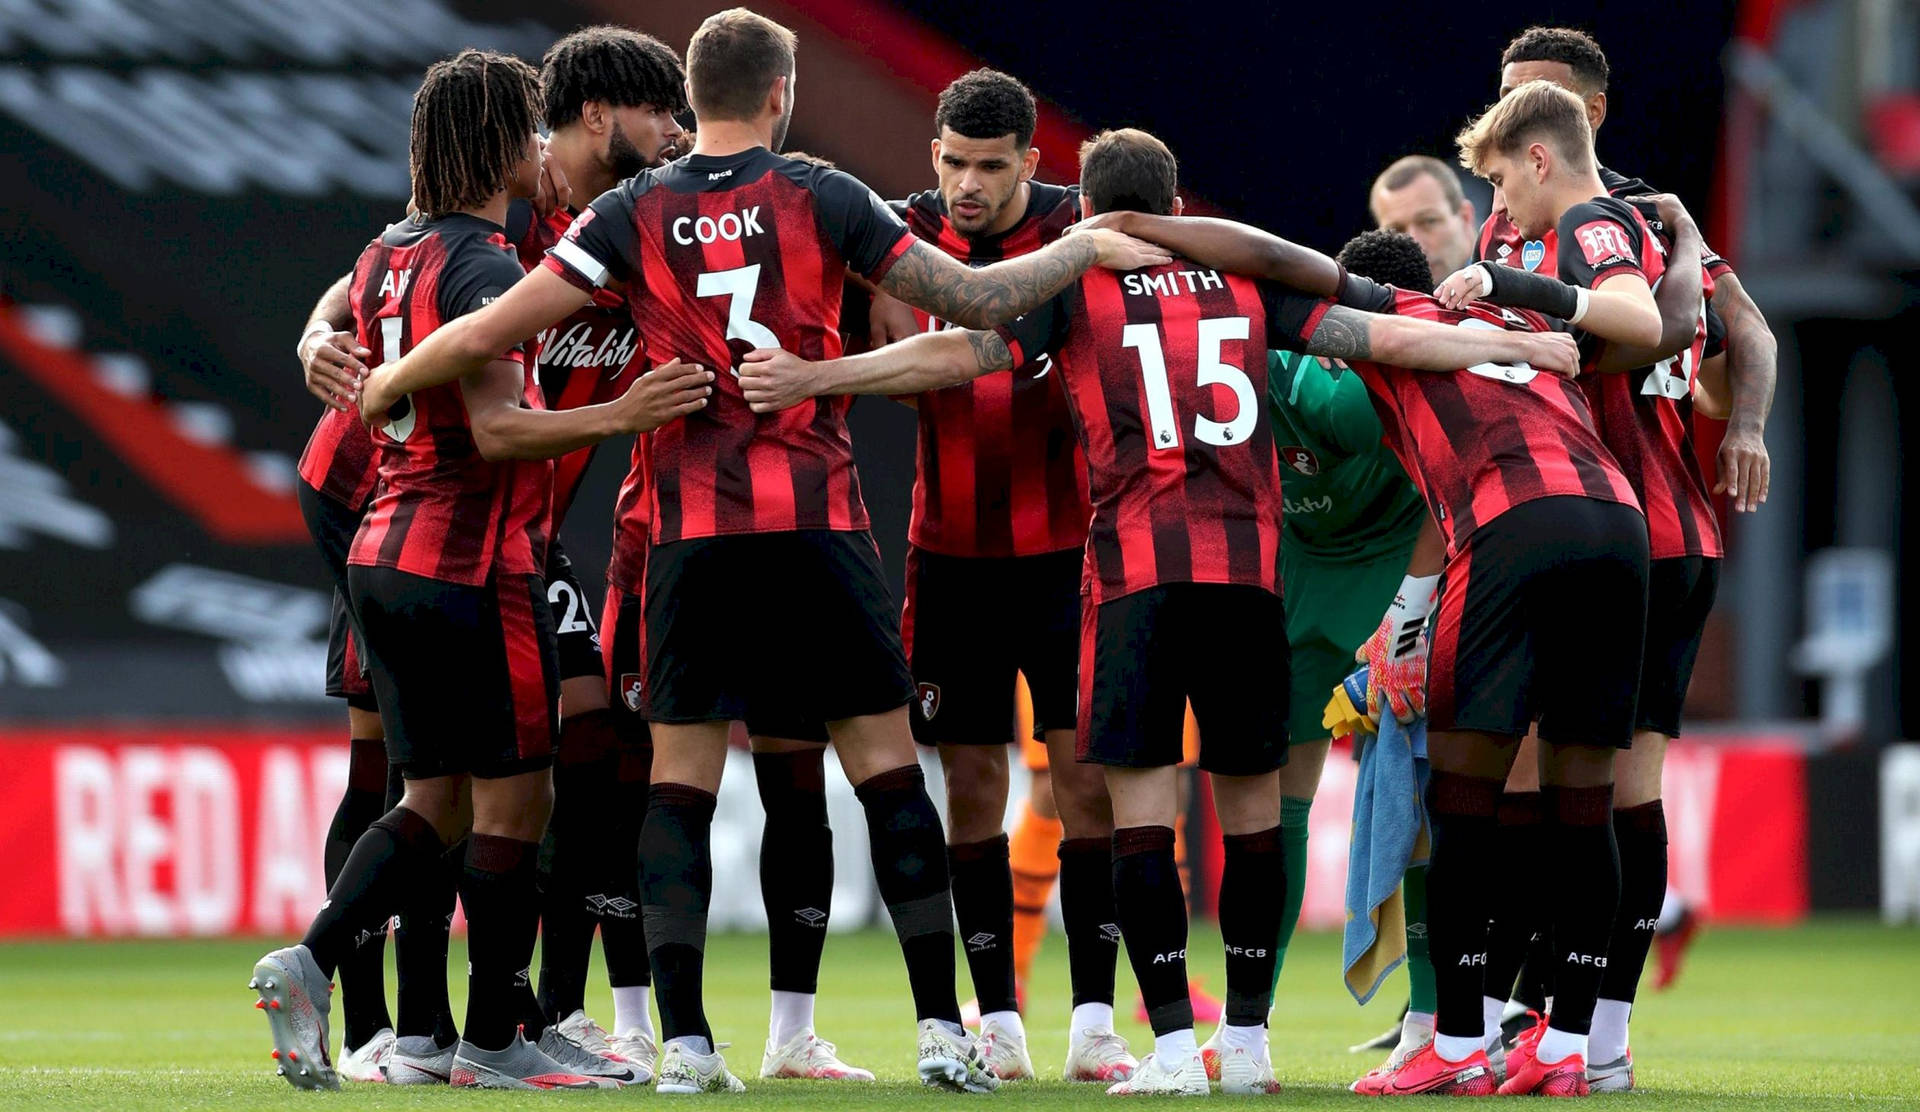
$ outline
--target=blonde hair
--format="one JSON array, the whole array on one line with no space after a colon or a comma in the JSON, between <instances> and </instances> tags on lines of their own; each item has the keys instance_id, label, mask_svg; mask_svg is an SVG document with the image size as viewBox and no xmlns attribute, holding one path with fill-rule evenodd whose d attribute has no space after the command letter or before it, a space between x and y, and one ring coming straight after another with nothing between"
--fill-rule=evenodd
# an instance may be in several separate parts
<instances>
[{"instance_id":1,"label":"blonde hair","mask_svg":"<svg viewBox=\"0 0 1920 1112\"><path fill-rule=\"evenodd\" d=\"M1584 103L1576 95L1547 80L1532 80L1513 89L1455 137L1463 167L1483 177L1485 167L1494 157L1514 154L1536 139L1549 143L1575 172L1590 170L1593 164L1592 137Z\"/></svg>"}]
</instances>

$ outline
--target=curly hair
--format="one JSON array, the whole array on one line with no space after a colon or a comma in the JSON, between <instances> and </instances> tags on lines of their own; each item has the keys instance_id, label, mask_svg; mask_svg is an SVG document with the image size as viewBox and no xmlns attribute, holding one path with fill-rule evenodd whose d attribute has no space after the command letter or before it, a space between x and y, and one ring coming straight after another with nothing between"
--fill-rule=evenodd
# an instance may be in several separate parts
<instances>
[{"instance_id":1,"label":"curly hair","mask_svg":"<svg viewBox=\"0 0 1920 1112\"><path fill-rule=\"evenodd\" d=\"M478 206L509 185L516 165L526 157L529 141L537 130L536 107L540 93L538 73L526 61L508 54L469 49L429 66L414 100L410 136L410 172L413 201L418 212L431 218Z\"/></svg>"},{"instance_id":2,"label":"curly hair","mask_svg":"<svg viewBox=\"0 0 1920 1112\"><path fill-rule=\"evenodd\" d=\"M1527 29L1511 41L1502 55L1501 66L1522 62L1556 62L1568 65L1576 80L1588 94L1605 91L1608 85L1610 70L1605 54L1595 39L1584 31L1565 27L1534 26Z\"/></svg>"},{"instance_id":3,"label":"curly hair","mask_svg":"<svg viewBox=\"0 0 1920 1112\"><path fill-rule=\"evenodd\" d=\"M935 118L936 130L950 129L960 136L976 139L993 139L1012 134L1017 148L1023 151L1030 145L1036 126L1037 112L1034 97L1024 84L1007 74L993 69L980 68L963 75L951 83L939 96Z\"/></svg>"},{"instance_id":4,"label":"curly hair","mask_svg":"<svg viewBox=\"0 0 1920 1112\"><path fill-rule=\"evenodd\" d=\"M674 113L685 113L684 73L680 57L673 49L654 37L616 25L600 25L578 29L554 43L543 57L541 80L545 123L550 130L567 126L580 118L585 102L597 100L622 108L650 104Z\"/></svg>"},{"instance_id":5,"label":"curly hair","mask_svg":"<svg viewBox=\"0 0 1920 1112\"><path fill-rule=\"evenodd\" d=\"M1335 258L1352 274L1408 290L1423 291L1432 284L1429 263L1419 243L1406 233L1382 229L1363 232L1349 240Z\"/></svg>"}]
</instances>

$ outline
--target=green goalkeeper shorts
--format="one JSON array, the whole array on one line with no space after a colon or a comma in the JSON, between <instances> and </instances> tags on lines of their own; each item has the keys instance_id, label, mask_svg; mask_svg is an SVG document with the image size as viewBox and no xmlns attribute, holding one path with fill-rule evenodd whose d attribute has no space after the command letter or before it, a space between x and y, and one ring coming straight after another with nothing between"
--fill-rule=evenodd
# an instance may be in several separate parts
<instances>
[{"instance_id":1,"label":"green goalkeeper shorts","mask_svg":"<svg viewBox=\"0 0 1920 1112\"><path fill-rule=\"evenodd\" d=\"M1291 699L1290 736L1293 744L1325 739L1328 734L1321 717L1335 687L1358 666L1353 654L1376 630L1405 574L1411 544L1373 556L1330 560L1292 555L1284 544L1280 555L1291 657Z\"/></svg>"}]
</instances>

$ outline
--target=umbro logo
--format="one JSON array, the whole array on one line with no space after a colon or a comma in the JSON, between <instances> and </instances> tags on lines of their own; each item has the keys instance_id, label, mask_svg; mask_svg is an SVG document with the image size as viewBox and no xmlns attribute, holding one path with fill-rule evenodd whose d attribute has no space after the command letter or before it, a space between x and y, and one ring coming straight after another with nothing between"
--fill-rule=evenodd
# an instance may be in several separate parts
<instances>
[{"instance_id":1,"label":"umbro logo","mask_svg":"<svg viewBox=\"0 0 1920 1112\"><path fill-rule=\"evenodd\" d=\"M1427 937L1428 931L1425 923L1417 922L1410 922L1406 924L1405 931L1409 938L1423 938Z\"/></svg>"},{"instance_id":2,"label":"umbro logo","mask_svg":"<svg viewBox=\"0 0 1920 1112\"><path fill-rule=\"evenodd\" d=\"M1114 923L1100 924L1100 931L1105 939L1117 945L1121 942L1122 938L1120 928Z\"/></svg>"},{"instance_id":3,"label":"umbro logo","mask_svg":"<svg viewBox=\"0 0 1920 1112\"><path fill-rule=\"evenodd\" d=\"M970 951L979 952L991 949L997 940L998 935L990 932L978 932L964 940L967 947Z\"/></svg>"},{"instance_id":4,"label":"umbro logo","mask_svg":"<svg viewBox=\"0 0 1920 1112\"><path fill-rule=\"evenodd\" d=\"M518 971L514 974L513 987L527 987L531 984L530 967Z\"/></svg>"},{"instance_id":5,"label":"umbro logo","mask_svg":"<svg viewBox=\"0 0 1920 1112\"><path fill-rule=\"evenodd\" d=\"M1512 254L1513 248L1508 244L1503 243L1498 246L1496 252L1497 256L1503 259Z\"/></svg>"},{"instance_id":6,"label":"umbro logo","mask_svg":"<svg viewBox=\"0 0 1920 1112\"><path fill-rule=\"evenodd\" d=\"M624 896L608 896L604 894L593 894L586 897L585 901L589 909L603 916L626 920L633 919L639 903Z\"/></svg>"},{"instance_id":7,"label":"umbro logo","mask_svg":"<svg viewBox=\"0 0 1920 1112\"><path fill-rule=\"evenodd\" d=\"M812 907L808 907L794 911L795 919L802 924L810 927L823 928L829 916L828 912Z\"/></svg>"}]
</instances>

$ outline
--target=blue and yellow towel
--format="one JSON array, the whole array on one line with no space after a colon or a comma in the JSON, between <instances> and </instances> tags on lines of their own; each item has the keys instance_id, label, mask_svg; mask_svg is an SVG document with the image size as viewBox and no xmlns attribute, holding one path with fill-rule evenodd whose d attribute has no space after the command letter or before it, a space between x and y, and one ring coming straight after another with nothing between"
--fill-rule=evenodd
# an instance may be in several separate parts
<instances>
[{"instance_id":1,"label":"blue and yellow towel","mask_svg":"<svg viewBox=\"0 0 1920 1112\"><path fill-rule=\"evenodd\" d=\"M1407 868L1427 863L1429 838L1423 800L1427 772L1425 719L1404 727L1389 714L1377 725L1365 714L1367 669L1363 666L1345 680L1326 708L1324 722L1336 736L1352 736L1358 765L1345 904L1347 912L1343 943L1344 982L1357 1001L1365 1005L1406 955L1405 914L1400 887Z\"/></svg>"}]
</instances>

